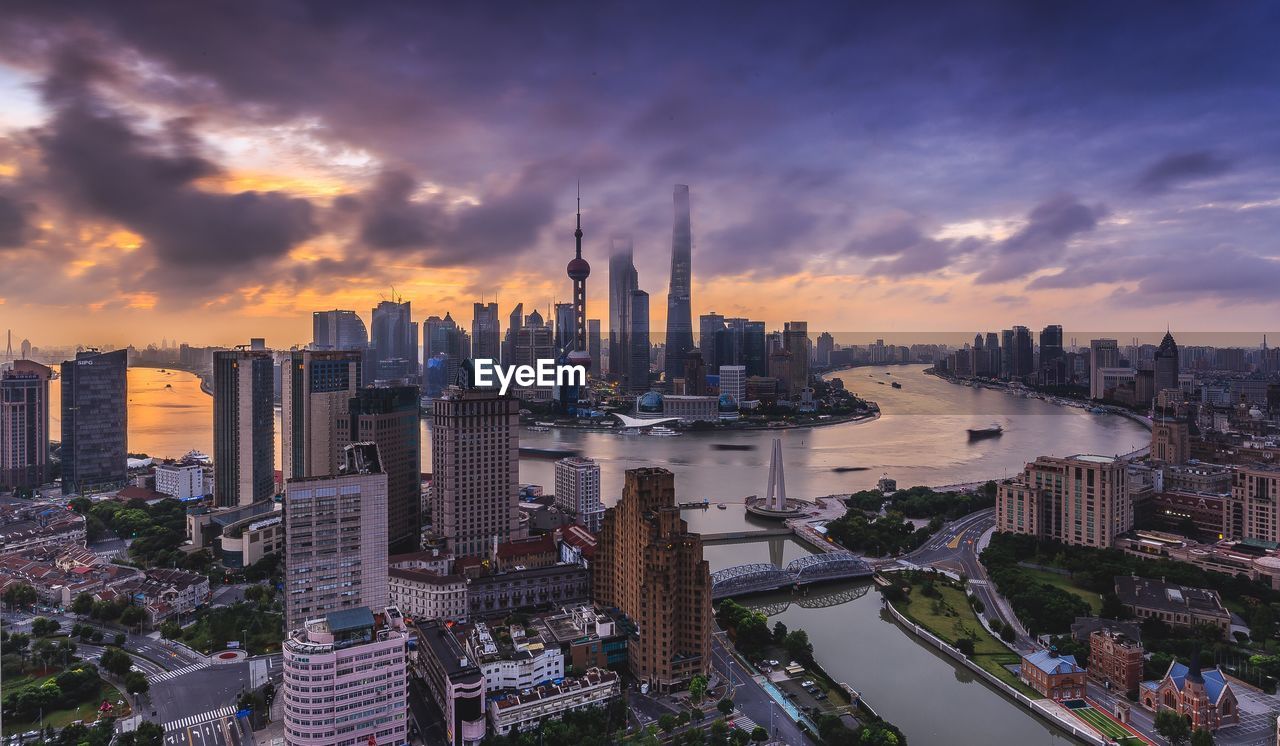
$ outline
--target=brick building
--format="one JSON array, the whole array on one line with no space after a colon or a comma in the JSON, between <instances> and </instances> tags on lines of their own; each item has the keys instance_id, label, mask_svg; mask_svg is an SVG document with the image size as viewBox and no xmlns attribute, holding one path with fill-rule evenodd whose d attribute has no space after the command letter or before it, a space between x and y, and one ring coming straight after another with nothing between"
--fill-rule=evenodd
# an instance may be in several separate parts
<instances>
[{"instance_id":1,"label":"brick building","mask_svg":"<svg viewBox=\"0 0 1280 746\"><path fill-rule=\"evenodd\" d=\"M1030 686L1045 697L1058 701L1081 699L1086 695L1086 671L1078 665L1073 655L1061 655L1053 648L1023 656L1021 667L1021 678Z\"/></svg>"},{"instance_id":2,"label":"brick building","mask_svg":"<svg viewBox=\"0 0 1280 746\"><path fill-rule=\"evenodd\" d=\"M1088 673L1091 677L1114 690L1127 694L1136 694L1142 679L1144 650L1141 643L1115 629L1099 629L1091 633L1089 639L1090 649Z\"/></svg>"}]
</instances>

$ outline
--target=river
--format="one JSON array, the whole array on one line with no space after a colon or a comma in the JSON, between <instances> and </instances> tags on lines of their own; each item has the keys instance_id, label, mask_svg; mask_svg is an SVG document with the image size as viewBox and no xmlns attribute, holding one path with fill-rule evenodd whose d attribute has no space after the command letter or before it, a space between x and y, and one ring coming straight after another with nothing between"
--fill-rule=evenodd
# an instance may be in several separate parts
<instances>
[{"instance_id":1,"label":"river","mask_svg":"<svg viewBox=\"0 0 1280 746\"><path fill-rule=\"evenodd\" d=\"M901 486L963 483L1013 475L1037 455L1081 453L1122 454L1148 442L1148 432L1139 424L1114 415L1099 415L991 390L962 387L923 374L923 365L855 369L836 374L850 390L879 403L883 415L877 420L806 429L693 434L670 438L625 436L583 430L521 431L521 445L575 450L600 462L605 504L616 503L626 469L655 464L674 471L680 499L727 503L727 510L686 511L692 530L706 533L752 527L740 504L743 497L764 492L771 439L782 437L788 495L803 498L850 492L871 487L883 474L895 478ZM751 599L752 603L769 606L788 627L808 630L817 657L834 677L850 684L915 743L1061 743L1065 738L881 616L878 593L859 595L864 585L845 585L815 590L814 596L836 594L839 605L810 609L776 595ZM133 367L129 372L129 450L157 456L178 456L193 448L212 454L212 406L194 374ZM713 570L743 563L793 559L808 551L790 539L708 546L705 553ZM523 458L520 468L521 481L553 487L553 461ZM969 443L964 429L996 422L1006 428L1003 437ZM59 392L57 382L51 388L52 432L58 433ZM429 470L429 432L423 424L423 465ZM863 471L834 472L835 467L863 467ZM747 449L721 451L715 444Z\"/></svg>"}]
</instances>

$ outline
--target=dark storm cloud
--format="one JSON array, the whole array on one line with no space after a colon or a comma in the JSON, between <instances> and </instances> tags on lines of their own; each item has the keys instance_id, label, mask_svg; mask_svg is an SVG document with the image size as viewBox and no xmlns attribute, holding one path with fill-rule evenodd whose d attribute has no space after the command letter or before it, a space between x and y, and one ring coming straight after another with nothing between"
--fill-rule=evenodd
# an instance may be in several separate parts
<instances>
[{"instance_id":1,"label":"dark storm cloud","mask_svg":"<svg viewBox=\"0 0 1280 746\"><path fill-rule=\"evenodd\" d=\"M30 216L34 209L32 205L22 202L15 196L9 193L10 189L4 185L0 185L0 249L19 247L26 243L34 232L30 222Z\"/></svg>"},{"instance_id":2,"label":"dark storm cloud","mask_svg":"<svg viewBox=\"0 0 1280 746\"><path fill-rule=\"evenodd\" d=\"M569 231L557 234L576 178L609 185L592 191L588 236L630 232L654 269L665 272L670 231L670 184L693 185L696 272L744 274L820 271L816 257L828 256L854 271L896 278L948 270L977 275L980 283L1016 281L1096 247L1103 204L1123 213L1153 193L1204 203L1208 180L1233 168L1221 155L1230 141L1251 142L1250 173L1280 174L1280 141L1272 83L1280 74L1280 56L1271 53L1280 6L1265 4L1074 3L1070 7L1039 3L817 4L802 15L780 4L563 3L493 6L407 2L311 3L294 0L229 0L215 4L13 0L0 19L0 61L47 74L50 48L86 44L115 96L192 112L199 120L168 133L144 132L120 112L83 103L74 81L100 70L70 75L69 101L55 109L49 142L123 144L123 153L57 160L59 194L48 197L135 226L175 266L217 244L228 253L228 271L249 255L276 257L332 218L351 242L349 257L312 263L303 274L315 282L381 256L460 264L503 262L543 266L566 251ZM294 124L312 122L311 137L371 154L383 174L329 211L277 194L209 195L193 182L219 166L191 140L209 126ZM1004 218L1031 208L1027 195L1086 194L1089 199L1057 198L1032 209L1024 228L1006 241L933 239L924 226ZM849 240L850 204L869 214L929 215L895 235ZM1154 222L1112 250L1130 257L1157 255L1173 229ZM156 204L92 188L104 167L120 167ZM1190 215L1177 225L1178 234L1236 230ZM1241 202L1272 200L1265 178L1234 196ZM1233 242L1246 255L1276 254L1274 229L1265 243ZM419 194L422 182L441 185L443 197ZM199 229L207 217L232 226ZM458 193L480 204L451 201Z\"/></svg>"},{"instance_id":3,"label":"dark storm cloud","mask_svg":"<svg viewBox=\"0 0 1280 746\"><path fill-rule=\"evenodd\" d=\"M1023 277L1050 266L1061 259L1061 254L1069 241L1081 234L1093 231L1101 218L1106 217L1107 209L1102 205L1088 206L1071 195L1060 195L1039 204L1029 212L1026 224L1015 233L992 247L992 251L985 259L989 264L988 268L979 273L975 281L980 284L1003 282Z\"/></svg>"},{"instance_id":4,"label":"dark storm cloud","mask_svg":"<svg viewBox=\"0 0 1280 746\"><path fill-rule=\"evenodd\" d=\"M356 219L359 245L380 252L410 254L435 264L452 265L475 265L521 254L533 247L541 231L553 218L552 191L534 171L526 171L511 187L493 189L480 204L447 205L442 194L415 197L421 186L410 174L399 170L387 170L380 174L372 186L358 195L341 197L335 204L335 212Z\"/></svg>"},{"instance_id":5,"label":"dark storm cloud","mask_svg":"<svg viewBox=\"0 0 1280 746\"><path fill-rule=\"evenodd\" d=\"M36 137L44 167L45 186L73 207L115 222L141 235L155 259L155 275L191 285L206 284L222 275L277 259L316 232L311 203L276 192L215 193L200 189L195 181L221 172L217 165L200 154L191 119L178 119L167 122L162 133L142 133L135 123L97 98L90 90L98 69L77 52L67 52L45 83L46 100L55 112Z\"/></svg>"},{"instance_id":6,"label":"dark storm cloud","mask_svg":"<svg viewBox=\"0 0 1280 746\"><path fill-rule=\"evenodd\" d=\"M1231 161L1220 155L1207 151L1170 154L1162 158L1145 169L1139 177L1135 185L1137 190L1145 193L1154 194L1165 192L1172 188L1221 175L1228 172L1232 167Z\"/></svg>"}]
</instances>

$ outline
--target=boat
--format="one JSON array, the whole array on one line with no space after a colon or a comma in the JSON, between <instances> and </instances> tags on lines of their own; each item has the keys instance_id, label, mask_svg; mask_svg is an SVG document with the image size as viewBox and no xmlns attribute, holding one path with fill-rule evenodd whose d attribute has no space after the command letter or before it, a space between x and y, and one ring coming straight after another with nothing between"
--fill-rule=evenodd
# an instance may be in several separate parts
<instances>
[{"instance_id":1,"label":"boat","mask_svg":"<svg viewBox=\"0 0 1280 746\"><path fill-rule=\"evenodd\" d=\"M173 388L171 384L167 384L163 387L167 389L171 389Z\"/></svg>"},{"instance_id":2,"label":"boat","mask_svg":"<svg viewBox=\"0 0 1280 746\"><path fill-rule=\"evenodd\" d=\"M891 386L896 389L900 389L902 388L902 384L896 381L895 381L891 383Z\"/></svg>"},{"instance_id":3,"label":"boat","mask_svg":"<svg viewBox=\"0 0 1280 746\"><path fill-rule=\"evenodd\" d=\"M536 421L534 425L544 427L548 427L554 426L555 423L553 422Z\"/></svg>"},{"instance_id":4,"label":"boat","mask_svg":"<svg viewBox=\"0 0 1280 746\"><path fill-rule=\"evenodd\" d=\"M869 470L870 467L854 466L839 466L832 469L833 472L840 473L864 471Z\"/></svg>"},{"instance_id":5,"label":"boat","mask_svg":"<svg viewBox=\"0 0 1280 746\"><path fill-rule=\"evenodd\" d=\"M1003 432L1003 426L994 423L986 428L972 428L967 430L968 436L970 440L976 440L1001 436Z\"/></svg>"},{"instance_id":6,"label":"boat","mask_svg":"<svg viewBox=\"0 0 1280 746\"><path fill-rule=\"evenodd\" d=\"M638 435L642 434L640 428L630 427L626 427L628 428L623 428L616 431L616 434L620 436L629 436Z\"/></svg>"},{"instance_id":7,"label":"boat","mask_svg":"<svg viewBox=\"0 0 1280 746\"><path fill-rule=\"evenodd\" d=\"M726 510L728 506L724 503L717 503L717 508L721 510Z\"/></svg>"},{"instance_id":8,"label":"boat","mask_svg":"<svg viewBox=\"0 0 1280 746\"><path fill-rule=\"evenodd\" d=\"M876 382L880 385L885 385L884 381L878 381Z\"/></svg>"},{"instance_id":9,"label":"boat","mask_svg":"<svg viewBox=\"0 0 1280 746\"><path fill-rule=\"evenodd\" d=\"M181 461L194 462L204 464L212 463L210 457L202 452L197 450L191 450L182 457Z\"/></svg>"},{"instance_id":10,"label":"boat","mask_svg":"<svg viewBox=\"0 0 1280 746\"><path fill-rule=\"evenodd\" d=\"M547 426L543 425L533 425L526 428L528 431L535 432L548 432L551 428Z\"/></svg>"},{"instance_id":11,"label":"boat","mask_svg":"<svg viewBox=\"0 0 1280 746\"><path fill-rule=\"evenodd\" d=\"M711 445L713 450L730 451L746 451L755 449L755 445L745 444L737 444L715 443Z\"/></svg>"},{"instance_id":12,"label":"boat","mask_svg":"<svg viewBox=\"0 0 1280 746\"><path fill-rule=\"evenodd\" d=\"M683 434L670 428L662 426L655 426L650 428L647 434L656 437L673 437L682 435Z\"/></svg>"}]
</instances>

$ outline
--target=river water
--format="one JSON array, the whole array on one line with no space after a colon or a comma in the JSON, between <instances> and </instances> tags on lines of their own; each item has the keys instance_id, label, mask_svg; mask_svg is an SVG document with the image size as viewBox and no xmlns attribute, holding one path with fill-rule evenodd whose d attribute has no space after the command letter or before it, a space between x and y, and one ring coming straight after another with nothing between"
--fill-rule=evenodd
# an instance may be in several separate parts
<instances>
[{"instance_id":1,"label":"river water","mask_svg":"<svg viewBox=\"0 0 1280 746\"><path fill-rule=\"evenodd\" d=\"M1138 424L1114 415L1099 415L994 391L957 386L922 373L923 365L882 368L860 368L836 374L848 388L879 404L883 415L876 420L807 429L696 434L666 438L571 430L520 433L523 446L574 450L601 463L604 503L616 503L626 469L656 464L674 471L680 500L726 503L726 510L686 511L692 530L707 533L754 527L740 505L744 497L765 491L771 440L782 437L788 495L807 498L871 488L883 474L895 478L900 486L956 484L1009 476L1038 455L1079 453L1122 454L1148 442L1148 432ZM859 584L819 588L801 605L779 595L750 599L790 627L807 629L818 657L831 674L862 692L868 702L918 744L1060 743L1068 740L881 616L878 595ZM186 372L135 368L129 370L129 450L163 457L178 456L193 448L212 455L212 405L196 377ZM808 551L791 539L708 546L705 553L713 570L749 562L789 561ZM523 458L519 472L523 482L554 486L552 460ZM969 443L964 429L1002 424L1004 437ZM52 433L58 433L59 386L51 386ZM429 469L430 437L423 424L423 465ZM833 472L836 467L860 467L861 471Z\"/></svg>"}]
</instances>

